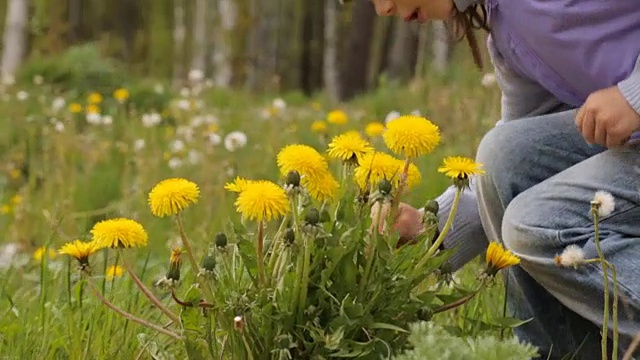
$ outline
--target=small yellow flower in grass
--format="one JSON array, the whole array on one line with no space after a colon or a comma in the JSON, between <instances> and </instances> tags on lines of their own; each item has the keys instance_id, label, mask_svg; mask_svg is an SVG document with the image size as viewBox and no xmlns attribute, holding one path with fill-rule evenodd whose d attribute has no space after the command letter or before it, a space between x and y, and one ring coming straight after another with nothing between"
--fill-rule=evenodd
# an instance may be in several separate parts
<instances>
[{"instance_id":1,"label":"small yellow flower in grass","mask_svg":"<svg viewBox=\"0 0 640 360\"><path fill-rule=\"evenodd\" d=\"M151 211L155 216L162 217L169 215L175 215L187 208L192 204L197 202L200 195L200 191L196 183L182 178L170 178L161 181L150 191L148 199Z\"/></svg>"},{"instance_id":2,"label":"small yellow flower in grass","mask_svg":"<svg viewBox=\"0 0 640 360\"><path fill-rule=\"evenodd\" d=\"M290 209L288 197L284 189L275 183L268 181L261 180L249 183L246 187L239 195L235 203L237 210L243 216L249 220L255 220L259 221L266 220L270 220L287 214Z\"/></svg>"},{"instance_id":3,"label":"small yellow flower in grass","mask_svg":"<svg viewBox=\"0 0 640 360\"><path fill-rule=\"evenodd\" d=\"M599 217L604 217L608 216L614 211L615 207L615 200L613 196L608 192L600 190L596 192L592 201L591 202L592 207L596 207L595 208Z\"/></svg>"},{"instance_id":4,"label":"small yellow flower in grass","mask_svg":"<svg viewBox=\"0 0 640 360\"><path fill-rule=\"evenodd\" d=\"M227 183L225 184L224 188L229 191L231 192L235 192L239 193L243 191L253 180L250 180L239 177L236 177L233 182Z\"/></svg>"},{"instance_id":5,"label":"small yellow flower in grass","mask_svg":"<svg viewBox=\"0 0 640 360\"><path fill-rule=\"evenodd\" d=\"M125 102L129 97L129 95L130 95L128 90L124 88L119 88L114 91L113 96L114 99L121 103Z\"/></svg>"},{"instance_id":6,"label":"small yellow flower in grass","mask_svg":"<svg viewBox=\"0 0 640 360\"><path fill-rule=\"evenodd\" d=\"M359 165L354 171L354 177L355 181L360 188L364 190L372 185L375 186L383 179L388 179L396 188L399 184L402 172L404 168L404 161L398 159L388 154L380 152L374 152L364 155ZM421 174L418 167L411 163L408 170L407 185L409 189L416 185L421 181Z\"/></svg>"},{"instance_id":7,"label":"small yellow flower in grass","mask_svg":"<svg viewBox=\"0 0 640 360\"><path fill-rule=\"evenodd\" d=\"M86 109L85 109L87 114L99 114L100 112L100 107L94 104L89 104L91 105L87 105Z\"/></svg>"},{"instance_id":8,"label":"small yellow flower in grass","mask_svg":"<svg viewBox=\"0 0 640 360\"><path fill-rule=\"evenodd\" d=\"M281 149L277 156L277 163L281 173L281 175L285 176L291 171L296 171L302 176L314 176L327 171L328 165L324 157L315 149L306 145L294 144L292 145L288 145Z\"/></svg>"},{"instance_id":9,"label":"small yellow flower in grass","mask_svg":"<svg viewBox=\"0 0 640 360\"><path fill-rule=\"evenodd\" d=\"M76 259L79 263L81 269L86 269L89 265L88 258L95 252L99 249L96 243L92 241L90 242L84 242L79 240L75 240L64 245L57 251L61 254L68 255Z\"/></svg>"},{"instance_id":10,"label":"small yellow flower in grass","mask_svg":"<svg viewBox=\"0 0 640 360\"><path fill-rule=\"evenodd\" d=\"M21 177L22 175L22 171L19 169L12 169L9 174L12 179L17 179Z\"/></svg>"},{"instance_id":11,"label":"small yellow flower in grass","mask_svg":"<svg viewBox=\"0 0 640 360\"><path fill-rule=\"evenodd\" d=\"M103 97L100 93L94 92L88 95L87 102L90 104L99 104L102 102L103 98Z\"/></svg>"},{"instance_id":12,"label":"small yellow flower in grass","mask_svg":"<svg viewBox=\"0 0 640 360\"><path fill-rule=\"evenodd\" d=\"M344 111L340 110L334 110L330 112L329 112L327 116L327 121L332 124L338 125L342 125L347 123L348 121L348 116Z\"/></svg>"},{"instance_id":13,"label":"small yellow flower in grass","mask_svg":"<svg viewBox=\"0 0 640 360\"><path fill-rule=\"evenodd\" d=\"M68 108L70 112L76 114L82 112L83 108L81 104L77 103L71 103Z\"/></svg>"},{"instance_id":14,"label":"small yellow flower in grass","mask_svg":"<svg viewBox=\"0 0 640 360\"><path fill-rule=\"evenodd\" d=\"M307 190L311 197L319 201L327 201L335 198L338 192L340 186L338 182L328 170L322 174L311 177L307 177L303 179L302 184Z\"/></svg>"},{"instance_id":15,"label":"small yellow flower in grass","mask_svg":"<svg viewBox=\"0 0 640 360\"><path fill-rule=\"evenodd\" d=\"M106 279L111 280L117 277L121 277L124 273L124 268L120 266L114 265L108 267L105 273L105 275Z\"/></svg>"},{"instance_id":16,"label":"small yellow flower in grass","mask_svg":"<svg viewBox=\"0 0 640 360\"><path fill-rule=\"evenodd\" d=\"M469 178L473 176L483 174L484 170L480 168L482 164L477 163L471 159L464 157L448 157L444 159L442 166L438 168L438 172L443 173L448 177L450 177L458 188L469 188Z\"/></svg>"},{"instance_id":17,"label":"small yellow flower in grass","mask_svg":"<svg viewBox=\"0 0 640 360\"><path fill-rule=\"evenodd\" d=\"M383 136L385 143L390 150L397 154L402 154L408 157L413 158L432 152L440 141L440 135L439 128L429 120L423 117L415 115L408 115L399 117L389 122Z\"/></svg>"},{"instance_id":18,"label":"small yellow flower in grass","mask_svg":"<svg viewBox=\"0 0 640 360\"><path fill-rule=\"evenodd\" d=\"M494 276L499 270L516 265L520 264L520 259L509 251L504 249L502 245L496 242L491 242L488 247L486 254L487 271L486 271L489 276Z\"/></svg>"},{"instance_id":19,"label":"small yellow flower in grass","mask_svg":"<svg viewBox=\"0 0 640 360\"><path fill-rule=\"evenodd\" d=\"M12 209L10 205L6 204L3 204L0 208L0 212L1 210L2 214L6 215L10 213L11 213Z\"/></svg>"},{"instance_id":20,"label":"small yellow flower in grass","mask_svg":"<svg viewBox=\"0 0 640 360\"><path fill-rule=\"evenodd\" d=\"M371 122L365 126L365 133L371 138L375 137L380 136L384 133L385 129L385 125L383 123L379 122Z\"/></svg>"},{"instance_id":21,"label":"small yellow flower in grass","mask_svg":"<svg viewBox=\"0 0 640 360\"><path fill-rule=\"evenodd\" d=\"M92 236L98 247L119 248L141 247L147 245L148 236L143 226L134 220L123 218L117 218L103 221L96 223L91 231Z\"/></svg>"},{"instance_id":22,"label":"small yellow flower in grass","mask_svg":"<svg viewBox=\"0 0 640 360\"><path fill-rule=\"evenodd\" d=\"M311 125L311 130L316 133L323 134L327 132L328 128L327 122L326 121L318 120L319 121L314 121Z\"/></svg>"},{"instance_id":23,"label":"small yellow flower in grass","mask_svg":"<svg viewBox=\"0 0 640 360\"><path fill-rule=\"evenodd\" d=\"M359 133L355 131L350 131L334 137L328 146L328 153L330 157L342 160L344 162L352 163L357 165L362 156L374 150L369 143L361 137Z\"/></svg>"},{"instance_id":24,"label":"small yellow flower in grass","mask_svg":"<svg viewBox=\"0 0 640 360\"><path fill-rule=\"evenodd\" d=\"M33 255L33 259L39 262L40 261L42 260L45 254L46 248L45 246L40 247L34 251ZM57 254L53 249L49 248L48 253L48 257L51 259L55 259L57 256Z\"/></svg>"}]
</instances>

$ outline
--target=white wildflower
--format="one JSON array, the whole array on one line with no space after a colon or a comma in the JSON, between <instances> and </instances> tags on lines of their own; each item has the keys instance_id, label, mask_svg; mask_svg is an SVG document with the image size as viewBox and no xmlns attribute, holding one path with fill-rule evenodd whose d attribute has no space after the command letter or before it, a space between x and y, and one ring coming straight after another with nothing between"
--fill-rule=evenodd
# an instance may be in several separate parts
<instances>
[{"instance_id":1,"label":"white wildflower","mask_svg":"<svg viewBox=\"0 0 640 360\"><path fill-rule=\"evenodd\" d=\"M102 120L102 116L98 113L94 112L90 112L86 114L86 118L87 122L93 125L97 125L101 123Z\"/></svg>"},{"instance_id":2,"label":"white wildflower","mask_svg":"<svg viewBox=\"0 0 640 360\"><path fill-rule=\"evenodd\" d=\"M182 152L185 148L185 144L182 140L178 139L174 139L170 144L170 148L172 153L177 153Z\"/></svg>"},{"instance_id":3,"label":"white wildflower","mask_svg":"<svg viewBox=\"0 0 640 360\"><path fill-rule=\"evenodd\" d=\"M222 139L220 135L216 133L211 133L206 136L207 137L207 141L212 145L215 146L219 145L222 141Z\"/></svg>"},{"instance_id":4,"label":"white wildflower","mask_svg":"<svg viewBox=\"0 0 640 360\"><path fill-rule=\"evenodd\" d=\"M52 102L52 103L51 107L54 112L57 112L65 108L66 104L66 100L62 97L56 97Z\"/></svg>"},{"instance_id":5,"label":"white wildflower","mask_svg":"<svg viewBox=\"0 0 640 360\"><path fill-rule=\"evenodd\" d=\"M495 73L487 73L485 74L484 74L481 80L481 84L485 87L490 87L496 84L497 81Z\"/></svg>"},{"instance_id":6,"label":"white wildflower","mask_svg":"<svg viewBox=\"0 0 640 360\"><path fill-rule=\"evenodd\" d=\"M585 254L583 249L576 245L568 245L560 255L556 257L555 261L558 266L567 267L572 267L576 268L583 262L585 258Z\"/></svg>"},{"instance_id":7,"label":"white wildflower","mask_svg":"<svg viewBox=\"0 0 640 360\"><path fill-rule=\"evenodd\" d=\"M65 127L64 123L60 122L61 121L56 121L54 125L54 128L56 132L60 133L64 131Z\"/></svg>"},{"instance_id":8,"label":"white wildflower","mask_svg":"<svg viewBox=\"0 0 640 360\"><path fill-rule=\"evenodd\" d=\"M163 94L164 92L164 86L162 84L158 83L159 84L155 84L154 88L154 92L156 92L158 94Z\"/></svg>"},{"instance_id":9,"label":"white wildflower","mask_svg":"<svg viewBox=\"0 0 640 360\"><path fill-rule=\"evenodd\" d=\"M176 157L172 157L168 162L168 165L170 169L174 170L181 167L183 162L180 158Z\"/></svg>"},{"instance_id":10,"label":"white wildflower","mask_svg":"<svg viewBox=\"0 0 640 360\"><path fill-rule=\"evenodd\" d=\"M234 131L225 136L224 143L225 147L228 151L232 152L243 147L247 145L247 137L245 133L238 131Z\"/></svg>"},{"instance_id":11,"label":"white wildflower","mask_svg":"<svg viewBox=\"0 0 640 360\"><path fill-rule=\"evenodd\" d=\"M273 100L272 106L276 109L280 111L282 111L286 109L287 105L285 101L281 98L277 98Z\"/></svg>"},{"instance_id":12,"label":"white wildflower","mask_svg":"<svg viewBox=\"0 0 640 360\"><path fill-rule=\"evenodd\" d=\"M216 116L212 114L209 114L204 117L204 122L209 125L213 124L217 124L218 123L218 119Z\"/></svg>"},{"instance_id":13,"label":"white wildflower","mask_svg":"<svg viewBox=\"0 0 640 360\"><path fill-rule=\"evenodd\" d=\"M16 95L17 100L22 101L24 101L28 99L29 95L26 91L18 91Z\"/></svg>"},{"instance_id":14,"label":"white wildflower","mask_svg":"<svg viewBox=\"0 0 640 360\"><path fill-rule=\"evenodd\" d=\"M200 153L196 150L193 150L193 149L188 152L188 157L187 155L188 162L192 165L196 165L200 162L202 157Z\"/></svg>"},{"instance_id":15,"label":"white wildflower","mask_svg":"<svg viewBox=\"0 0 640 360\"><path fill-rule=\"evenodd\" d=\"M184 111L187 111L191 109L191 102L187 99L182 99L178 100L177 104L176 104L178 108Z\"/></svg>"},{"instance_id":16,"label":"white wildflower","mask_svg":"<svg viewBox=\"0 0 640 360\"><path fill-rule=\"evenodd\" d=\"M0 269L6 269L10 268L14 259L21 247L18 243L12 242L14 243L10 243L3 245L0 249Z\"/></svg>"},{"instance_id":17,"label":"white wildflower","mask_svg":"<svg viewBox=\"0 0 640 360\"><path fill-rule=\"evenodd\" d=\"M385 124L401 116L402 115L398 112L396 111L392 111L388 113L385 118Z\"/></svg>"},{"instance_id":18,"label":"white wildflower","mask_svg":"<svg viewBox=\"0 0 640 360\"><path fill-rule=\"evenodd\" d=\"M190 88L183 87L180 91L180 96L184 98L186 98L190 97L191 93L189 89Z\"/></svg>"},{"instance_id":19,"label":"white wildflower","mask_svg":"<svg viewBox=\"0 0 640 360\"><path fill-rule=\"evenodd\" d=\"M190 126L193 127L197 127L201 126L204 122L204 117L199 115L191 118L190 122Z\"/></svg>"},{"instance_id":20,"label":"white wildflower","mask_svg":"<svg viewBox=\"0 0 640 360\"><path fill-rule=\"evenodd\" d=\"M149 128L157 125L161 122L162 118L160 114L156 112L151 112L153 113L146 113L142 115L142 120L143 126Z\"/></svg>"},{"instance_id":21,"label":"white wildflower","mask_svg":"<svg viewBox=\"0 0 640 360\"><path fill-rule=\"evenodd\" d=\"M597 213L599 217L605 217L610 215L614 211L615 207L615 200L613 196L608 192L600 190L602 191L597 191L592 201L591 200L592 205L597 206Z\"/></svg>"},{"instance_id":22,"label":"white wildflower","mask_svg":"<svg viewBox=\"0 0 640 360\"><path fill-rule=\"evenodd\" d=\"M112 124L113 122L113 117L109 115L106 115L102 116L102 124L108 126Z\"/></svg>"},{"instance_id":23,"label":"white wildflower","mask_svg":"<svg viewBox=\"0 0 640 360\"><path fill-rule=\"evenodd\" d=\"M145 139L136 139L134 143L134 150L137 152L141 151L145 146L146 144Z\"/></svg>"},{"instance_id":24,"label":"white wildflower","mask_svg":"<svg viewBox=\"0 0 640 360\"><path fill-rule=\"evenodd\" d=\"M195 83L201 82L204 78L204 72L200 69L191 69L188 74L189 81Z\"/></svg>"},{"instance_id":25,"label":"white wildflower","mask_svg":"<svg viewBox=\"0 0 640 360\"><path fill-rule=\"evenodd\" d=\"M39 75L35 75L32 80L35 85L42 85L44 83L44 79L43 76Z\"/></svg>"}]
</instances>

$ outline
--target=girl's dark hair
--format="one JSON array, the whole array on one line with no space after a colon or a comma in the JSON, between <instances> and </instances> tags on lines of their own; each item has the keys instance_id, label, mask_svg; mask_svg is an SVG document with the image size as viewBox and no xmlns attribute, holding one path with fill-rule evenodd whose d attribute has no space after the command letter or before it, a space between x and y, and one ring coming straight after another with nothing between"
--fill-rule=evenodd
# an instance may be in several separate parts
<instances>
[{"instance_id":1,"label":"girl's dark hair","mask_svg":"<svg viewBox=\"0 0 640 360\"><path fill-rule=\"evenodd\" d=\"M447 24L451 33L456 41L460 41L465 37L470 48L475 65L481 70L483 67L483 60L476 36L474 31L481 29L490 32L490 29L488 25L487 10L484 4L473 4L463 11L461 12L454 8L454 15L452 19L447 21Z\"/></svg>"}]
</instances>

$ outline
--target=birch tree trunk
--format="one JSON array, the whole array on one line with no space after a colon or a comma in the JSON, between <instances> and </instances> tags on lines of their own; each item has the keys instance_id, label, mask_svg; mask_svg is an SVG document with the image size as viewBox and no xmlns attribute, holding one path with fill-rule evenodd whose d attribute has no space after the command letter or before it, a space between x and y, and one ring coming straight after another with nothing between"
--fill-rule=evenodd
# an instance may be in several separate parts
<instances>
[{"instance_id":1,"label":"birch tree trunk","mask_svg":"<svg viewBox=\"0 0 640 360\"><path fill-rule=\"evenodd\" d=\"M173 39L174 43L173 84L178 85L182 80L184 76L184 65L186 60L184 54L184 47L186 35L185 11L184 0L174 0L174 18Z\"/></svg>"},{"instance_id":2,"label":"birch tree trunk","mask_svg":"<svg viewBox=\"0 0 640 360\"><path fill-rule=\"evenodd\" d=\"M237 6L233 0L218 0L215 19L218 27L213 33L214 39L214 43L211 61L213 69L213 76L214 84L219 87L226 88L230 86L233 79L233 70L231 61L232 55L231 38L232 32L236 25L238 11Z\"/></svg>"},{"instance_id":3,"label":"birch tree trunk","mask_svg":"<svg viewBox=\"0 0 640 360\"><path fill-rule=\"evenodd\" d=\"M331 101L335 102L339 102L340 92L338 60L338 12L337 5L338 1L334 0L326 0L325 13L325 25L324 29L325 45L323 59L323 74L326 91Z\"/></svg>"},{"instance_id":4,"label":"birch tree trunk","mask_svg":"<svg viewBox=\"0 0 640 360\"><path fill-rule=\"evenodd\" d=\"M451 41L445 24L441 21L434 21L433 24L433 67L436 71L441 73L445 71L447 68L450 57L451 49Z\"/></svg>"},{"instance_id":5,"label":"birch tree trunk","mask_svg":"<svg viewBox=\"0 0 640 360\"><path fill-rule=\"evenodd\" d=\"M193 8L194 15L193 40L194 47L191 68L202 71L204 73L206 70L207 44L207 25L206 27L207 19L207 0L195 0L195 5Z\"/></svg>"},{"instance_id":6,"label":"birch tree trunk","mask_svg":"<svg viewBox=\"0 0 640 360\"><path fill-rule=\"evenodd\" d=\"M27 46L27 34L28 12L29 3L28 0L9 0L7 9L3 40L3 50L0 68L2 81L13 79L26 54Z\"/></svg>"}]
</instances>

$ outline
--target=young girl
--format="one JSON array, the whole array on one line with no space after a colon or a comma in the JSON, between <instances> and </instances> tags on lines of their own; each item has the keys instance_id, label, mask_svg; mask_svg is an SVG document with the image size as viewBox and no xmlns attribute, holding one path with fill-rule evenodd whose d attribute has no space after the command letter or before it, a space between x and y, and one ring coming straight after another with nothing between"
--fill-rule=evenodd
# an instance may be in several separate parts
<instances>
[{"instance_id":1,"label":"young girl","mask_svg":"<svg viewBox=\"0 0 640 360\"><path fill-rule=\"evenodd\" d=\"M633 134L640 129L640 0L375 0L371 0L380 16L398 16L406 21L445 20L454 25L455 33L466 36L476 63L483 64L472 30L480 28L490 31L487 44L502 93L502 120L483 139L477 152L477 160L487 172L476 180L475 191L465 193L455 225L446 242L447 247L460 246L451 262L457 268L481 252L489 239L501 241L521 259L521 265L507 272L509 309L512 316L533 320L515 330L518 337L539 347L542 358L559 359L570 353L577 353L575 359L600 359L600 329L603 322L603 271L599 264L582 264L577 269L557 266L553 258L572 244L580 248L573 253L588 259L597 257L591 203L595 195L601 204L600 235L604 257L616 267L620 294L618 330L623 354L640 329L640 147L633 145ZM406 214L417 210L404 206L396 225L406 233L417 226L405 223L417 217ZM452 199L451 188L438 198L443 216L447 215Z\"/></svg>"}]
</instances>

